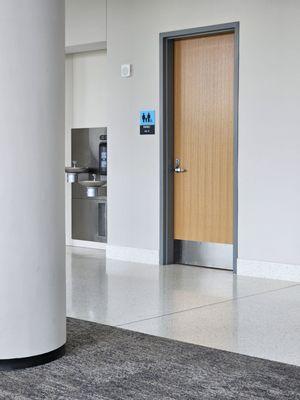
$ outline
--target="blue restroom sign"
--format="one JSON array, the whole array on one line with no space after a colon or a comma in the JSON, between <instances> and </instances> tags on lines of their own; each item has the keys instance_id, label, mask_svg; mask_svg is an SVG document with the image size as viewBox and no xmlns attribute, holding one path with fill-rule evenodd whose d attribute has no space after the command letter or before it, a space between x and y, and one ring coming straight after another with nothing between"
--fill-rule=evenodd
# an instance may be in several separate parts
<instances>
[{"instance_id":1,"label":"blue restroom sign","mask_svg":"<svg viewBox=\"0 0 300 400\"><path fill-rule=\"evenodd\" d=\"M153 110L144 110L140 111L140 134L143 135L151 135L155 134L155 111Z\"/></svg>"}]
</instances>

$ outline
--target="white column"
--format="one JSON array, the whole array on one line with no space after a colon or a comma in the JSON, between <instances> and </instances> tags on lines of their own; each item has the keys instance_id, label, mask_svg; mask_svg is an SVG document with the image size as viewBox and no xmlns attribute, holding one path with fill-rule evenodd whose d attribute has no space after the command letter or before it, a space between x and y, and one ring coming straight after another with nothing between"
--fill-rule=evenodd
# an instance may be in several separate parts
<instances>
[{"instance_id":1,"label":"white column","mask_svg":"<svg viewBox=\"0 0 300 400\"><path fill-rule=\"evenodd\" d=\"M36 356L53 351L64 345L66 339L65 330L65 276L64 231L64 0L0 0L0 200L0 368L3 360Z\"/></svg>"}]
</instances>

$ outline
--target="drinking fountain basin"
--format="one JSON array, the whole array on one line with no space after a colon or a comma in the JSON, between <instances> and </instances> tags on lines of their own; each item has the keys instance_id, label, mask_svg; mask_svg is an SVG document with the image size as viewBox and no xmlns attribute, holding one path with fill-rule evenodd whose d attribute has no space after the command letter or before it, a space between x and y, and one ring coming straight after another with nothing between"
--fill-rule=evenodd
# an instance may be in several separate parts
<instances>
[{"instance_id":1,"label":"drinking fountain basin","mask_svg":"<svg viewBox=\"0 0 300 400\"><path fill-rule=\"evenodd\" d=\"M91 180L88 180L84 181L79 181L79 184L86 187L100 187L105 185L107 183L104 181L97 181Z\"/></svg>"},{"instance_id":2,"label":"drinking fountain basin","mask_svg":"<svg viewBox=\"0 0 300 400\"><path fill-rule=\"evenodd\" d=\"M67 180L69 183L73 183L78 182L78 174L88 172L88 168L84 167L81 167L77 166L77 161L72 161L72 166L70 167L65 167L65 171L67 174Z\"/></svg>"},{"instance_id":3,"label":"drinking fountain basin","mask_svg":"<svg viewBox=\"0 0 300 400\"><path fill-rule=\"evenodd\" d=\"M83 186L86 187L87 191L87 197L93 197L97 196L97 189L102 186L103 186L108 182L104 181L100 181L96 180L96 175L93 175L93 180L89 180L79 181L78 183Z\"/></svg>"},{"instance_id":4,"label":"drinking fountain basin","mask_svg":"<svg viewBox=\"0 0 300 400\"><path fill-rule=\"evenodd\" d=\"M88 172L88 168L82 167L65 167L65 172L68 173L74 173L78 174L79 173L83 173Z\"/></svg>"}]
</instances>

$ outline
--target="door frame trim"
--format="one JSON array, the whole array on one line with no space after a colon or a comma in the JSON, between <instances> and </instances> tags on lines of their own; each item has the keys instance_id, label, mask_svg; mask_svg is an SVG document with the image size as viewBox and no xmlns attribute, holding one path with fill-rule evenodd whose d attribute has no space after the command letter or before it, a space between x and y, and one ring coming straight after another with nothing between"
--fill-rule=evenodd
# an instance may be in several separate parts
<instances>
[{"instance_id":1,"label":"door frame trim","mask_svg":"<svg viewBox=\"0 0 300 400\"><path fill-rule=\"evenodd\" d=\"M238 247L238 115L239 93L239 22L232 22L223 24L166 32L161 33L159 38L160 42L160 106L160 232L159 255L160 264L172 264L174 261L174 243L173 232L174 228L173 215L173 173L171 173L174 164L173 155L173 50L173 44L175 39L197 36L204 36L230 32L234 33L235 48L234 51L234 194L233 198L234 208L233 216L234 220L233 227L233 272L236 273L237 269Z\"/></svg>"}]
</instances>

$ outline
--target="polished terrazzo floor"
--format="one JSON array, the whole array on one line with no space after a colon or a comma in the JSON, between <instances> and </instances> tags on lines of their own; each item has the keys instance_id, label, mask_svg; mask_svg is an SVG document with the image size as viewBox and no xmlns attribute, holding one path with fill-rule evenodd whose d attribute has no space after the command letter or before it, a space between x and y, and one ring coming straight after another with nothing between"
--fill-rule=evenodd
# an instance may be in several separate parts
<instances>
[{"instance_id":1,"label":"polished terrazzo floor","mask_svg":"<svg viewBox=\"0 0 300 400\"><path fill-rule=\"evenodd\" d=\"M178 265L156 266L105 259L105 251L67 247L67 316L115 326L121 326L127 329L215 348L292 364L300 365L300 284L289 282L237 276L233 276L231 272Z\"/></svg>"}]
</instances>

